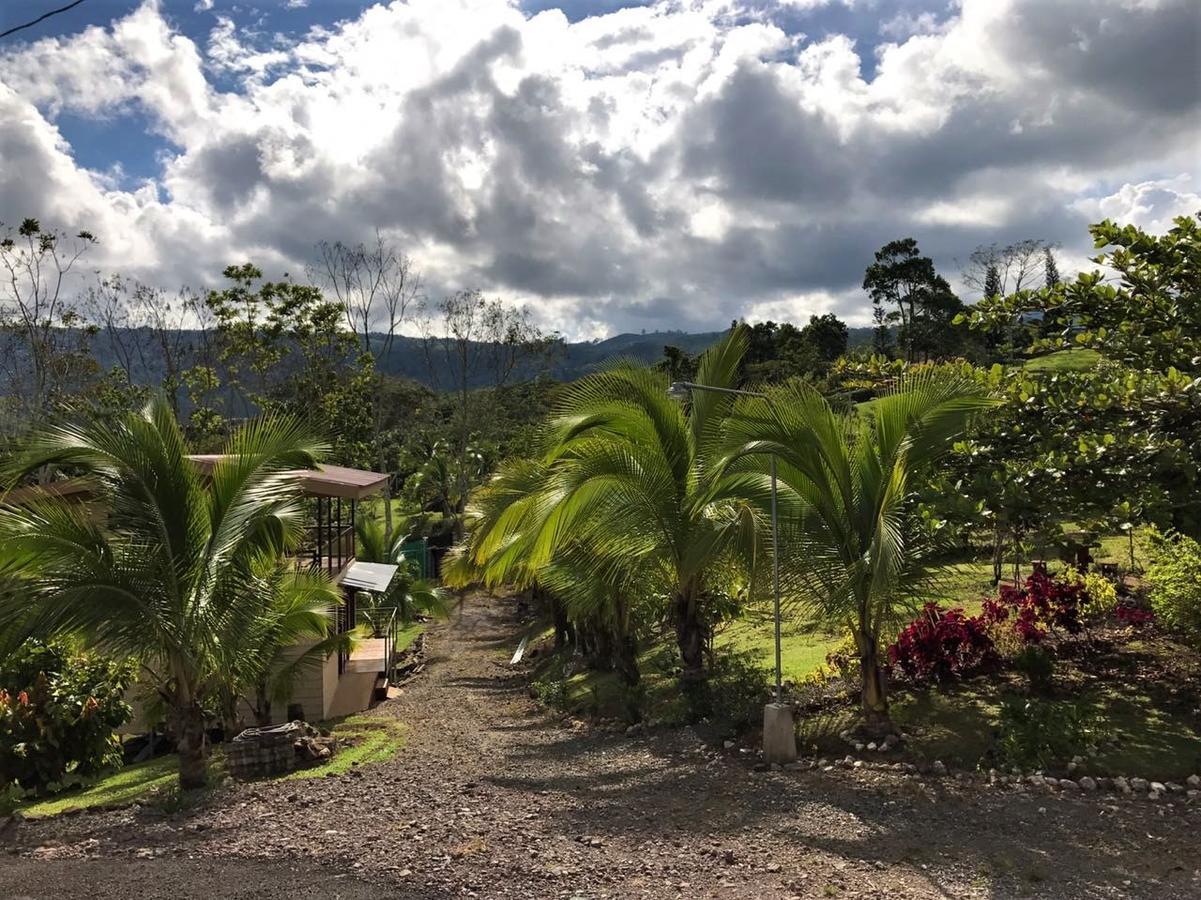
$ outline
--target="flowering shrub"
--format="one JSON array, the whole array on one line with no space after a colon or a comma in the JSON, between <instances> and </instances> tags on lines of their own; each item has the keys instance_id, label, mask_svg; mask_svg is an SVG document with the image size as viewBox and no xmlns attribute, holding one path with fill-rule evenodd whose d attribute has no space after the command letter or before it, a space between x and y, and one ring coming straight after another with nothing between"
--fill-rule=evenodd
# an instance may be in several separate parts
<instances>
[{"instance_id":1,"label":"flowering shrub","mask_svg":"<svg viewBox=\"0 0 1201 900\"><path fill-rule=\"evenodd\" d=\"M1013 629L1024 644L1039 643L1053 630L1060 630L1075 635L1083 630L1082 612L1091 599L1086 583L1081 580L1065 581L1036 572L1030 576L1022 588L1002 584L997 599L985 599L981 618L986 626L1011 621Z\"/></svg>"},{"instance_id":2,"label":"flowering shrub","mask_svg":"<svg viewBox=\"0 0 1201 900\"><path fill-rule=\"evenodd\" d=\"M0 773L5 784L15 780L23 789L46 790L61 784L68 774L88 775L120 762L120 745L112 732L129 718L131 711L121 696L133 678L133 666L70 654L62 645L28 641L0 665Z\"/></svg>"},{"instance_id":3,"label":"flowering shrub","mask_svg":"<svg viewBox=\"0 0 1201 900\"><path fill-rule=\"evenodd\" d=\"M899 634L896 641L888 650L889 660L914 682L944 681L972 673L996 662L998 658L992 641L986 632L984 623L980 617L967 617L961 609L942 610L935 603L927 603L920 615Z\"/></svg>"}]
</instances>

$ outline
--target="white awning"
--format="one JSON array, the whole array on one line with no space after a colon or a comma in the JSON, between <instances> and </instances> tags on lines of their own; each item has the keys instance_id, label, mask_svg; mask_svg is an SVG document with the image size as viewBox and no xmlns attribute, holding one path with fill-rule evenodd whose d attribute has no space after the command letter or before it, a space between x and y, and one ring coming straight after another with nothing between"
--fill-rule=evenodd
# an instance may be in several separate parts
<instances>
[{"instance_id":1,"label":"white awning","mask_svg":"<svg viewBox=\"0 0 1201 900\"><path fill-rule=\"evenodd\" d=\"M373 563L355 561L350 563L344 572L340 582L342 586L381 593L386 591L398 569L398 565Z\"/></svg>"}]
</instances>

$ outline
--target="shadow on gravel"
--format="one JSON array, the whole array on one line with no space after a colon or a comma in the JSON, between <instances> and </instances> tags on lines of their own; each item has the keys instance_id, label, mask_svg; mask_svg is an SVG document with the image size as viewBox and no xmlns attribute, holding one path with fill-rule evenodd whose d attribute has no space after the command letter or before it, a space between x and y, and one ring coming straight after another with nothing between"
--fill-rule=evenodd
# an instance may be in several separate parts
<instances>
[{"instance_id":1,"label":"shadow on gravel","mask_svg":"<svg viewBox=\"0 0 1201 900\"><path fill-rule=\"evenodd\" d=\"M706 759L687 755L680 736L667 733L642 742L589 732L561 733L562 738L520 744L509 751L514 764L506 772L485 779L497 787L529 795L550 830L567 836L590 834L634 841L738 841L755 832L781 842L777 859L798 864L812 850L881 867L902 866L949 897L935 872L952 870L966 876L988 896L1098 896L1098 886L1123 893L1123 882L1163 879L1153 896L1187 896L1192 869L1185 859L1165 859L1146 852L1148 832L1163 831L1163 819L1153 820L1153 811L1127 807L1126 815L1145 818L1141 828L1127 821L1127 840L1094 799L1027 798L1012 794L965 794L934 783L885 776L879 784L858 784L820 773L753 773L726 759L706 766ZM571 802L545 798L543 791L565 795Z\"/></svg>"}]
</instances>

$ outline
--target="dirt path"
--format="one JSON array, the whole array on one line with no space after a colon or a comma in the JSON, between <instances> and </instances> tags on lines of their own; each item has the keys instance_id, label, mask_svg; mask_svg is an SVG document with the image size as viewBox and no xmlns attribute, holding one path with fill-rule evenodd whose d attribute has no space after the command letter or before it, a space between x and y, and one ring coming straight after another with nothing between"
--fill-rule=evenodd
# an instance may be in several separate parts
<instances>
[{"instance_id":1,"label":"dirt path","mask_svg":"<svg viewBox=\"0 0 1201 900\"><path fill-rule=\"evenodd\" d=\"M315 886L323 897L730 897L1024 897L1201 897L1201 857L1195 840L1201 817L1198 806L1053 795L1032 797L859 770L757 773L704 745L687 729L634 738L565 725L528 699L524 680L506 666L517 628L507 603L475 597L454 621L430 631L428 669L372 715L395 717L409 726L406 748L392 761L341 777L222 788L200 806L169 815L146 807L19 824L1 837L10 855L0 857L0 896L38 898L172 897L294 897L298 885Z\"/></svg>"}]
</instances>

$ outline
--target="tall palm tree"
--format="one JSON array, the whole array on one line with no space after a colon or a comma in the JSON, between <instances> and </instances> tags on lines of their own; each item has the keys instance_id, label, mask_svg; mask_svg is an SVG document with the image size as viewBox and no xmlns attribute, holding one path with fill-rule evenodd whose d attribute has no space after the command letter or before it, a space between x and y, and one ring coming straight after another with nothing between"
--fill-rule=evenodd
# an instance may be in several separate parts
<instances>
[{"instance_id":1,"label":"tall palm tree","mask_svg":"<svg viewBox=\"0 0 1201 900\"><path fill-rule=\"evenodd\" d=\"M885 732L891 728L886 681L879 656L881 638L930 580L925 561L930 549L912 523L914 476L949 449L972 415L991 403L980 387L967 379L914 376L903 379L867 411L837 411L810 385L795 383L771 391L768 398L741 400L728 428L732 451L726 463L734 470L750 465L765 474L771 455L776 457L780 481L781 561L787 595L828 620L847 624L854 635L862 671L861 699L865 723L870 731Z\"/></svg>"},{"instance_id":2,"label":"tall palm tree","mask_svg":"<svg viewBox=\"0 0 1201 900\"><path fill-rule=\"evenodd\" d=\"M540 462L513 465L504 478L488 485L490 510L464 550L468 563L485 571L489 583L518 580L555 563L570 564L576 579L591 579L617 592L634 583L664 599L677 639L686 689L703 683L710 598L723 587L717 574L722 564L734 559L748 568L754 564L761 516L754 499L764 500L766 487L755 473L723 471L720 457L725 445L723 427L733 400L728 394L697 392L685 407L668 396L668 376L637 363L619 362L570 386L557 404L548 427L546 455ZM746 346L745 331L738 327L701 357L696 381L719 388L733 387Z\"/></svg>"},{"instance_id":3,"label":"tall palm tree","mask_svg":"<svg viewBox=\"0 0 1201 900\"><path fill-rule=\"evenodd\" d=\"M53 425L33 435L4 467L8 484L45 465L67 466L93 481L104 515L50 501L0 508L0 569L19 573L25 591L0 593L0 621L14 623L5 633L9 639L40 633L73 632L117 655L140 658L171 712L178 741L181 787L197 787L206 782L205 707L229 679L230 646L249 611L267 606L263 572L302 536L304 519L296 470L313 467L326 448L293 419L267 417L247 424L230 438L223 457L206 480L190 460L180 428L168 404L159 397L142 409L113 419Z\"/></svg>"}]
</instances>

